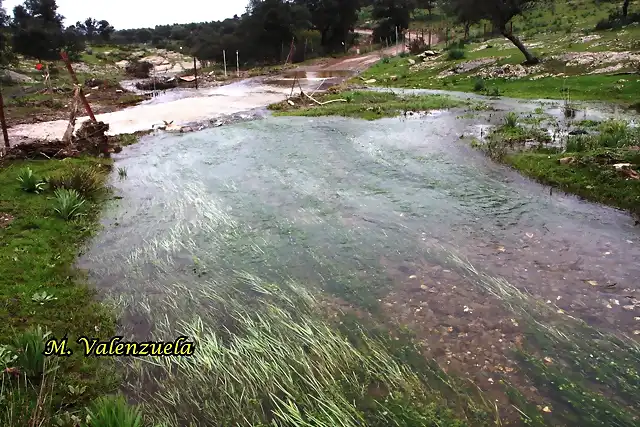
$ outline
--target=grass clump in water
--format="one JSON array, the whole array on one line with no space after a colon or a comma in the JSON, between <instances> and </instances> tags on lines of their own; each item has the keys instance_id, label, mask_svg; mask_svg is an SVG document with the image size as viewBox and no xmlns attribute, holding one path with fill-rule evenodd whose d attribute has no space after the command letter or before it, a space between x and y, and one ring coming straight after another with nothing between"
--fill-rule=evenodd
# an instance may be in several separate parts
<instances>
[{"instance_id":1,"label":"grass clump in water","mask_svg":"<svg viewBox=\"0 0 640 427\"><path fill-rule=\"evenodd\" d=\"M322 95L317 97L318 102L323 102L343 99L347 102L334 102L324 105L318 105L303 99L297 99L293 101L296 105L292 106L286 102L271 105L269 108L274 111L274 115L305 116L309 117L328 116L341 116L374 120L386 117L394 117L410 111L417 112L458 107L464 105L464 101L458 101L446 96L438 95L428 95L422 96L414 95L402 96L386 92L362 91L350 91Z\"/></svg>"}]
</instances>

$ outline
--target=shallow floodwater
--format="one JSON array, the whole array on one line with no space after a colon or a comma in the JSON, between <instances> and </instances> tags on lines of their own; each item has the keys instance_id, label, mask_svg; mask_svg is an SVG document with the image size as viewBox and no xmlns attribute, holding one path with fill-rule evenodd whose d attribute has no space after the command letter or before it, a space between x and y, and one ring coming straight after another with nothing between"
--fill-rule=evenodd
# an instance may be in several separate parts
<instances>
[{"instance_id":1,"label":"shallow floodwater","mask_svg":"<svg viewBox=\"0 0 640 427\"><path fill-rule=\"evenodd\" d=\"M628 214L553 192L484 157L459 137L474 132L480 119L457 119L457 111L371 122L340 118L268 118L188 134L147 137L118 156L116 166L127 170L127 179L113 179L119 199L104 216L105 227L80 262L103 293L127 302L122 328L140 339L147 338L168 309L160 301L163 295L197 289L204 280L221 285L235 282L243 272L277 283L291 280L325 292L353 307L381 307L383 317L412 329L426 353L447 369L473 377L483 389L493 387L492 372L507 373L516 369L505 350L518 341L522 332L497 295L485 291L449 267L442 254L452 250L480 270L501 278L562 313L584 319L589 325L629 335L640 328L637 279L640 275L640 230Z\"/></svg>"}]
</instances>

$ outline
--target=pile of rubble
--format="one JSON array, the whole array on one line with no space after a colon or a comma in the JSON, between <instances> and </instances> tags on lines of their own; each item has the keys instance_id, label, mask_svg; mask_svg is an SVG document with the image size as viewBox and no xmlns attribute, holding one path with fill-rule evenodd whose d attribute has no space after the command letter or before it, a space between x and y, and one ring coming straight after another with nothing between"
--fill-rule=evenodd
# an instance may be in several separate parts
<instances>
[{"instance_id":1,"label":"pile of rubble","mask_svg":"<svg viewBox=\"0 0 640 427\"><path fill-rule=\"evenodd\" d=\"M480 59L464 62L457 65L452 68L441 73L436 78L444 78L452 76L458 74L463 74L494 63L499 59L497 58L484 58Z\"/></svg>"},{"instance_id":2,"label":"pile of rubble","mask_svg":"<svg viewBox=\"0 0 640 427\"><path fill-rule=\"evenodd\" d=\"M640 52L624 51L620 52L606 51L604 52L571 52L560 55L553 56L552 59L559 60L565 62L568 67L584 66L593 69L599 68L613 64L624 64L619 67L623 68L625 63L629 65L640 62Z\"/></svg>"},{"instance_id":3,"label":"pile of rubble","mask_svg":"<svg viewBox=\"0 0 640 427\"><path fill-rule=\"evenodd\" d=\"M135 55L136 59L141 62L148 62L152 64L155 72L162 74L173 74L182 72L188 70L193 70L193 58L180 53L162 49L158 49L156 54L140 57L140 55ZM115 64L121 68L126 68L130 61L122 60ZM202 64L196 60L196 68L202 68Z\"/></svg>"},{"instance_id":4,"label":"pile of rubble","mask_svg":"<svg viewBox=\"0 0 640 427\"><path fill-rule=\"evenodd\" d=\"M541 70L541 65L533 66L525 66L518 64L506 64L504 65L498 66L483 70L476 74L477 77L489 79L494 78L517 79L525 77L532 74L538 74Z\"/></svg>"}]
</instances>

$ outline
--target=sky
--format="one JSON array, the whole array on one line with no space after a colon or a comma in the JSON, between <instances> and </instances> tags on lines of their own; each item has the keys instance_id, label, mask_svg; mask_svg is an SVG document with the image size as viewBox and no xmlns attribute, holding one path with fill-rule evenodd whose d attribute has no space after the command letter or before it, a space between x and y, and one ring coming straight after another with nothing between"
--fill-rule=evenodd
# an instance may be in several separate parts
<instances>
[{"instance_id":1,"label":"sky","mask_svg":"<svg viewBox=\"0 0 640 427\"><path fill-rule=\"evenodd\" d=\"M58 12L65 17L64 25L71 25L78 21L84 21L88 16L98 20L105 19L118 30L123 29L149 27L166 24L216 21L231 18L236 14L240 16L244 13L249 0L180 0L176 2L163 2L156 0L57 0ZM23 4L25 0L3 0L2 5L11 17L14 6Z\"/></svg>"}]
</instances>

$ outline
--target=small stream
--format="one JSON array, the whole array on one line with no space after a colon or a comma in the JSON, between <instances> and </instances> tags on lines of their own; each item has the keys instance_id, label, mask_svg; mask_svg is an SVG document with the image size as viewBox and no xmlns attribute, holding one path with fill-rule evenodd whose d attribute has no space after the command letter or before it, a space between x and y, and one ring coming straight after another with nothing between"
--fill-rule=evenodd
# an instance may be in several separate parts
<instances>
[{"instance_id":1,"label":"small stream","mask_svg":"<svg viewBox=\"0 0 640 427\"><path fill-rule=\"evenodd\" d=\"M168 294L183 295L199 288L204 281L222 286L234 283L245 272L275 283L294 281L359 307L381 306L385 317L411 328L428 353L441 364L471 376L484 388L491 389L484 366L516 366L506 352L522 332L496 296L484 293L442 261L442 252L453 251L486 273L501 277L536 299L603 330L632 335L639 327L640 230L628 214L547 189L492 161L460 139L461 134L472 134L496 112L483 111L470 118L460 118L463 111L453 110L406 118L389 118L372 122L341 118L270 117L176 136L167 134L146 137L117 156L116 165L127 170L127 179L113 179L119 199L104 215L104 227L80 262L102 294L125 303L122 328L130 336L145 340L154 334L154 325L171 311L161 300ZM532 112L541 103L502 99L488 102L501 111ZM585 118L594 119L615 116L618 112L587 109ZM547 114L562 114L559 106L546 105ZM438 331L449 328L457 333L441 335Z\"/></svg>"}]
</instances>

